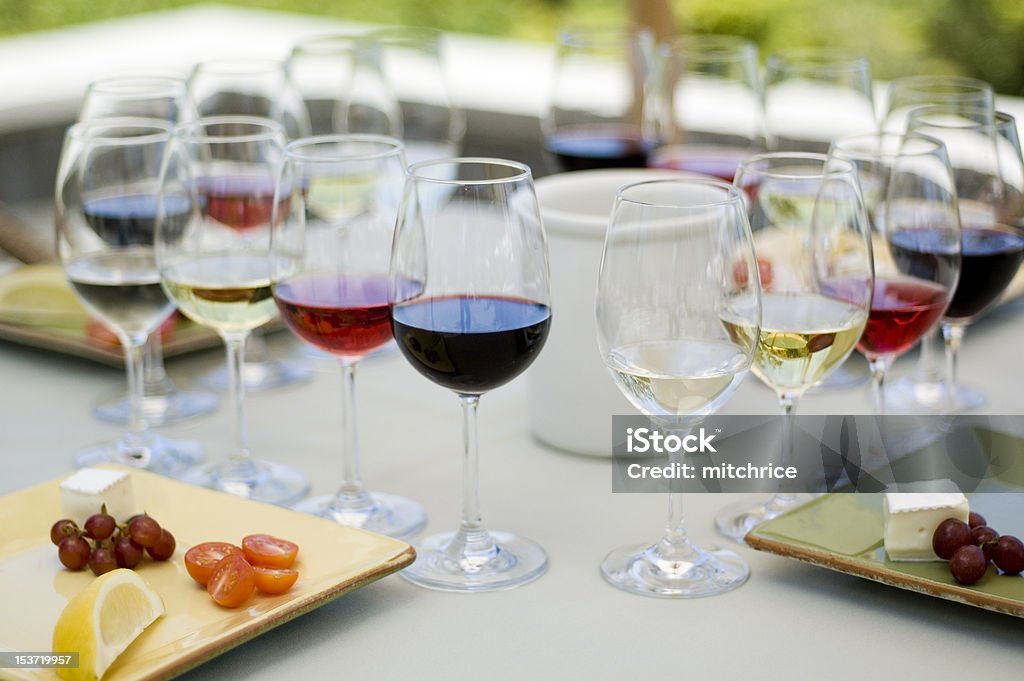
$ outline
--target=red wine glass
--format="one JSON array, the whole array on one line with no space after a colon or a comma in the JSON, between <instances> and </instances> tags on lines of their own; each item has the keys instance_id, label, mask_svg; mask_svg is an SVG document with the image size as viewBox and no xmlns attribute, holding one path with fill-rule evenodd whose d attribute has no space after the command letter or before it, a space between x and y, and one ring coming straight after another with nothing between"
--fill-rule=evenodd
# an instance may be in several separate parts
<instances>
[{"instance_id":1,"label":"red wine glass","mask_svg":"<svg viewBox=\"0 0 1024 681\"><path fill-rule=\"evenodd\" d=\"M645 30L610 29L568 30L558 34L555 69L547 113L542 122L546 150L552 169L562 171L625 167L645 167L650 153L656 146L656 123L651 112L645 108L644 93L652 86L654 43L652 34Z\"/></svg>"},{"instance_id":2,"label":"red wine glass","mask_svg":"<svg viewBox=\"0 0 1024 681\"><path fill-rule=\"evenodd\" d=\"M868 360L872 375L872 393L875 413L885 414L884 381L893 360L911 349L940 319L950 302L959 276L960 229L953 175L943 142L916 133L906 134L882 134L840 138L833 141L830 156L852 162L856 168L872 227L873 255L875 272L874 289L867 323L856 347ZM944 254L935 267L900 270L892 251L903 254L907 244L932 240L936 251ZM833 295L842 297L844 285L842 281L830 282Z\"/></svg>"},{"instance_id":3,"label":"red wine glass","mask_svg":"<svg viewBox=\"0 0 1024 681\"><path fill-rule=\"evenodd\" d=\"M462 520L458 530L428 537L417 546L418 560L402 574L409 580L424 587L452 591L487 591L511 588L539 578L547 568L547 554L537 543L508 532L489 531L482 523L479 503L476 410L482 395L511 381L531 364L545 344L551 320L547 247L529 167L517 162L482 157L419 162L409 168L391 256L390 283L392 327L400 352L421 375L458 395L463 411L464 455Z\"/></svg>"},{"instance_id":4,"label":"red wine glass","mask_svg":"<svg viewBox=\"0 0 1024 681\"><path fill-rule=\"evenodd\" d=\"M738 36L693 34L680 37L658 49L657 84L649 90L649 105L658 122L659 137L665 145L652 152L650 166L706 174L731 182L742 159L763 150L763 121L757 50L753 43Z\"/></svg>"},{"instance_id":5,"label":"red wine glass","mask_svg":"<svg viewBox=\"0 0 1024 681\"><path fill-rule=\"evenodd\" d=\"M295 140L286 147L286 162L277 184L276 213L272 235L273 271L273 295L282 319L298 338L337 359L343 376L342 441L342 481L337 493L303 500L294 508L348 525L398 537L409 536L424 526L425 516L421 506L404 497L368 492L361 479L356 418L355 370L360 360L392 340L388 287L388 274L392 238L404 181L403 145L396 138L368 135L330 135Z\"/></svg>"}]
</instances>

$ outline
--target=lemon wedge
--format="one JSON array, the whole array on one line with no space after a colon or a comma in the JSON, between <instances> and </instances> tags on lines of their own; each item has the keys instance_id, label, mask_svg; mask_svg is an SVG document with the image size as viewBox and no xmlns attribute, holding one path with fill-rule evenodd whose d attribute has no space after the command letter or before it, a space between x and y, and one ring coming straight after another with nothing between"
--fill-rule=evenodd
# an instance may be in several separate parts
<instances>
[{"instance_id":1,"label":"lemon wedge","mask_svg":"<svg viewBox=\"0 0 1024 681\"><path fill-rule=\"evenodd\" d=\"M67 681L98 681L113 663L144 630L164 613L164 606L159 596L132 570L116 569L97 578L86 588L69 601L55 627L53 637L53 651L58 652L79 652L79 664L78 668L59 668L58 675Z\"/></svg>"},{"instance_id":2,"label":"lemon wedge","mask_svg":"<svg viewBox=\"0 0 1024 681\"><path fill-rule=\"evenodd\" d=\"M25 265L7 274L0 278L0 315L22 323L46 323L56 318L80 319L84 321L85 311L69 285L61 268L56 265Z\"/></svg>"}]
</instances>

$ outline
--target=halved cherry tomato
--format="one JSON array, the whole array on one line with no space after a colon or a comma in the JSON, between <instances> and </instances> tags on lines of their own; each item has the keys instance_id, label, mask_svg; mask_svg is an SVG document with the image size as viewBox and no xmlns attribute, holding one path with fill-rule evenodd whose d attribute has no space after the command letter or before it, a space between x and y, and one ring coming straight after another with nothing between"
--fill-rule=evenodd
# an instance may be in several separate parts
<instances>
[{"instance_id":1,"label":"halved cherry tomato","mask_svg":"<svg viewBox=\"0 0 1024 681\"><path fill-rule=\"evenodd\" d=\"M185 562L186 568L192 578L202 586L207 586L215 567L224 558L230 555L242 555L242 550L237 546L224 542L206 542L195 546L189 549L185 556Z\"/></svg>"},{"instance_id":2,"label":"halved cherry tomato","mask_svg":"<svg viewBox=\"0 0 1024 681\"><path fill-rule=\"evenodd\" d=\"M290 569L276 569L256 566L253 569L255 573L255 585L258 590L264 593L276 595L285 593L294 585L297 580L299 574L296 570Z\"/></svg>"},{"instance_id":3,"label":"halved cherry tomato","mask_svg":"<svg viewBox=\"0 0 1024 681\"><path fill-rule=\"evenodd\" d=\"M253 566L257 566L273 568L290 568L295 561L299 548L297 544L286 540L278 539L266 534L254 534L244 538L242 542L242 548L247 559Z\"/></svg>"},{"instance_id":4,"label":"halved cherry tomato","mask_svg":"<svg viewBox=\"0 0 1024 681\"><path fill-rule=\"evenodd\" d=\"M231 608L237 607L249 600L255 587L255 571L242 554L233 554L225 557L215 567L207 585L207 590L215 602L222 607Z\"/></svg>"}]
</instances>

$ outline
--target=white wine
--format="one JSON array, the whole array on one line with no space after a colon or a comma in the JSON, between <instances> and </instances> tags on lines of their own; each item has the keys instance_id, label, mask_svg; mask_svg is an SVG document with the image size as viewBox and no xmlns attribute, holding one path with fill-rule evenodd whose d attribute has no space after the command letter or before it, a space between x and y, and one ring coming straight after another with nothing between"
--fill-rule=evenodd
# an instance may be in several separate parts
<instances>
[{"instance_id":1,"label":"white wine","mask_svg":"<svg viewBox=\"0 0 1024 681\"><path fill-rule=\"evenodd\" d=\"M192 320L222 332L248 331L273 319L277 312L271 289L271 259L265 256L247 255L211 254L180 262L166 268L162 272L164 286L181 311Z\"/></svg>"},{"instance_id":2,"label":"white wine","mask_svg":"<svg viewBox=\"0 0 1024 681\"><path fill-rule=\"evenodd\" d=\"M726 340L710 341L691 339L644 342L617 347L609 351L606 362L620 388L631 402L642 412L649 415L684 415L713 413L726 401L745 376L750 359L742 347Z\"/></svg>"},{"instance_id":3,"label":"white wine","mask_svg":"<svg viewBox=\"0 0 1024 681\"><path fill-rule=\"evenodd\" d=\"M844 301L813 293L783 294L765 293L762 299L762 327L757 343L752 370L763 381L777 391L800 391L823 379L831 369L843 361L850 353L863 332L867 319L867 311ZM730 335L737 343L747 344L752 341L755 330L745 318L740 319L725 311L721 318Z\"/></svg>"},{"instance_id":4,"label":"white wine","mask_svg":"<svg viewBox=\"0 0 1024 681\"><path fill-rule=\"evenodd\" d=\"M160 285L160 276L156 266L152 247L134 246L80 256L65 264L65 272L74 290L91 314L116 330L132 335L147 335L168 317L174 309Z\"/></svg>"}]
</instances>

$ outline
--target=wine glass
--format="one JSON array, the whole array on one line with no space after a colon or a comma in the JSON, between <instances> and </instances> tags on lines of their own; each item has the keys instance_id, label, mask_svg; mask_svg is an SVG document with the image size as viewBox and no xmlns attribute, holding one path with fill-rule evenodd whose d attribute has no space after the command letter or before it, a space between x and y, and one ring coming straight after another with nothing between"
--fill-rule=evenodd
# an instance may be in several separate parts
<instances>
[{"instance_id":1,"label":"wine glass","mask_svg":"<svg viewBox=\"0 0 1024 681\"><path fill-rule=\"evenodd\" d=\"M763 292L763 323L752 367L754 374L777 393L784 417L781 457L784 463L793 459L793 421L798 401L811 386L823 380L849 356L866 327L873 291L873 267L870 228L854 165L848 161L814 153L762 153L743 162L734 183L746 192ZM799 504L803 500L795 495L778 493L755 507L743 502L724 509L716 518L716 527L725 536L740 542L754 526ZM843 282L840 296L835 294L836 282ZM739 327L735 333L748 333Z\"/></svg>"},{"instance_id":2,"label":"wine glass","mask_svg":"<svg viewBox=\"0 0 1024 681\"><path fill-rule=\"evenodd\" d=\"M476 412L481 395L514 379L532 363L545 343L551 321L547 248L529 166L512 161L484 158L460 158L420 162L409 168L391 256L390 285L393 330L400 352L419 373L457 394L463 409L464 456L462 520L458 530L428 537L417 546L418 560L402 574L420 586L451 591L485 591L511 588L539 578L547 568L547 555L537 543L508 532L487 531L482 524L479 505Z\"/></svg>"},{"instance_id":3,"label":"wine glass","mask_svg":"<svg viewBox=\"0 0 1024 681\"><path fill-rule=\"evenodd\" d=\"M645 29L568 29L559 33L557 41L555 72L547 112L542 123L548 157L553 170L564 171L604 168L646 166L650 152L657 146L655 121L651 112L644 108L644 93L650 87L653 70L653 35Z\"/></svg>"},{"instance_id":4,"label":"wine glass","mask_svg":"<svg viewBox=\"0 0 1024 681\"><path fill-rule=\"evenodd\" d=\"M877 133L878 125L874 107L870 66L867 59L861 55L837 48L802 48L777 52L768 57L765 73L764 95L766 140L768 148L775 151L795 151L826 152L833 137Z\"/></svg>"},{"instance_id":5,"label":"wine glass","mask_svg":"<svg viewBox=\"0 0 1024 681\"><path fill-rule=\"evenodd\" d=\"M193 470L184 480L252 499L284 505L294 503L307 494L309 483L304 475L285 465L252 459L248 443L242 374L245 340L251 331L275 318L277 311L271 291L271 218L275 208L282 217L287 205L275 205L275 184L283 162L285 138L284 127L269 119L241 116L204 117L178 126L161 178L160 209L157 222L156 257L164 290L187 317L218 332L226 344L236 440L226 462L210 464ZM186 220L171 220L173 207L183 206Z\"/></svg>"},{"instance_id":6,"label":"wine glass","mask_svg":"<svg viewBox=\"0 0 1024 681\"><path fill-rule=\"evenodd\" d=\"M1000 137L996 132L993 116L985 108L975 109L939 105L914 108L908 115L908 130L921 132L942 140L946 145L954 172L962 232L962 261L960 275L952 300L942 319L942 330L946 348L946 374L942 400L935 406L947 412L957 413L983 405L986 396L979 390L957 384L957 359L966 329L997 301L1017 274L1024 259L1024 235L1006 219L1019 208L1019 199L1007 186L1004 177L1022 175L1022 170L1004 172L1003 166L1011 157L998 151ZM902 269L912 272L927 271L941 258L928 240L920 240L903 249Z\"/></svg>"},{"instance_id":7,"label":"wine glass","mask_svg":"<svg viewBox=\"0 0 1024 681\"><path fill-rule=\"evenodd\" d=\"M181 79L157 76L127 76L102 79L89 84L79 112L79 121L128 116L161 119L173 124L181 121L195 119L196 113L188 95L186 82ZM217 406L217 398L209 392L185 391L178 389L167 374L164 366L161 333L159 329L150 334L144 349L143 358L144 393L143 408L147 422L155 426L170 424L214 411ZM117 423L126 423L130 420L131 402L130 394L100 403L94 407L94 413L99 419Z\"/></svg>"},{"instance_id":8,"label":"wine glass","mask_svg":"<svg viewBox=\"0 0 1024 681\"><path fill-rule=\"evenodd\" d=\"M721 35L687 35L659 48L659 82L650 92L654 113L660 120L660 138L666 146L659 147L651 156L650 166L702 173L731 182L742 159L763 150L763 118L759 82L757 49L753 43L737 36Z\"/></svg>"},{"instance_id":9,"label":"wine glass","mask_svg":"<svg viewBox=\"0 0 1024 681\"><path fill-rule=\"evenodd\" d=\"M104 462L115 462L177 477L203 459L199 444L190 440L168 440L150 433L145 417L142 361L145 338L173 313L173 305L161 289L153 251L160 169L170 138L171 124L156 119L110 118L79 122L66 133L56 183L56 221L58 254L69 282L88 311L116 332L124 352L130 398L128 429L117 442L82 450L74 458L76 466L82 467ZM181 224L182 213L172 205L167 224Z\"/></svg>"},{"instance_id":10,"label":"wine glass","mask_svg":"<svg viewBox=\"0 0 1024 681\"><path fill-rule=\"evenodd\" d=\"M245 115L269 118L283 125L289 140L307 136L310 130L309 115L301 96L288 79L285 63L277 60L249 58L230 58L200 62L195 67L189 81L189 91L200 116ZM306 366L296 361L286 361L272 357L266 344L263 329L257 329L250 335L243 375L247 391L257 391L282 386L309 379L312 371ZM227 387L230 379L223 368L200 379L206 384L219 389Z\"/></svg>"},{"instance_id":11,"label":"wine glass","mask_svg":"<svg viewBox=\"0 0 1024 681\"><path fill-rule=\"evenodd\" d=\"M618 192L607 231L598 279L596 311L599 349L616 385L635 407L662 427L683 436L726 402L746 375L756 349L761 321L761 298L750 228L743 207L742 191L717 180L684 179L651 181L628 185ZM748 579L749 567L737 554L727 551L702 549L687 540L681 506L683 494L670 491L668 523L659 542L619 548L608 554L600 567L605 580L618 589L649 596L688 598L709 596L736 589Z\"/></svg>"},{"instance_id":12,"label":"wine glass","mask_svg":"<svg viewBox=\"0 0 1024 681\"><path fill-rule=\"evenodd\" d=\"M899 78L890 82L887 92L887 112L883 122L883 130L900 134L906 131L908 114L914 109L923 106L939 105L959 110L980 112L986 120L994 116L994 94L991 85L983 81L967 77L923 75ZM940 334L937 327L922 337L917 365L913 373L891 384L886 391L886 402L899 412L932 411L943 406L945 398L943 365L937 348Z\"/></svg>"},{"instance_id":13,"label":"wine glass","mask_svg":"<svg viewBox=\"0 0 1024 681\"><path fill-rule=\"evenodd\" d=\"M868 359L872 375L872 393L875 414L885 414L884 381L893 360L911 349L923 335L936 326L951 300L959 275L960 227L953 173L942 141L919 134L879 134L834 139L829 155L854 163L873 229L874 289L868 321L856 348ZM903 254L908 243L931 241L946 254L934 267L902 272L892 252ZM829 293L842 298L844 284L840 280Z\"/></svg>"},{"instance_id":14,"label":"wine glass","mask_svg":"<svg viewBox=\"0 0 1024 681\"><path fill-rule=\"evenodd\" d=\"M278 184L273 236L273 296L283 320L300 339L337 358L343 376L343 423L342 480L338 493L307 499L294 508L357 527L398 537L411 535L423 527L426 515L417 503L402 497L368 492L361 480L356 418L355 372L358 361L392 340L388 287L388 273L392 238L404 181L403 147L398 139L367 135L331 135L295 140L286 147L286 163Z\"/></svg>"}]
</instances>

